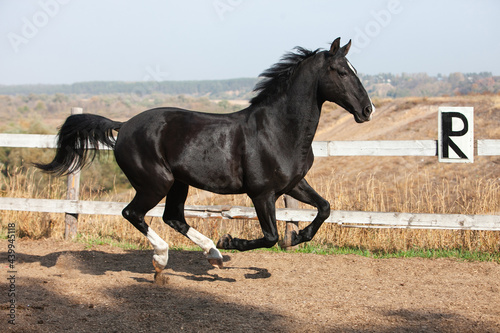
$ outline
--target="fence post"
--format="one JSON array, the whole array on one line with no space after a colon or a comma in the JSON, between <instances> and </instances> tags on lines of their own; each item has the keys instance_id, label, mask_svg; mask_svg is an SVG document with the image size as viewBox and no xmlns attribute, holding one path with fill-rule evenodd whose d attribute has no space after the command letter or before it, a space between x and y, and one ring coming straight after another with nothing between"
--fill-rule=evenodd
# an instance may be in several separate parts
<instances>
[{"instance_id":1,"label":"fence post","mask_svg":"<svg viewBox=\"0 0 500 333\"><path fill-rule=\"evenodd\" d=\"M282 248L285 250L293 250L298 248L298 246L289 246L291 245L292 237L292 233L294 232L298 234L299 231L298 222L288 221L286 222L285 233L284 238L282 244ZM295 199L287 195L284 195L285 207L288 208L298 209L298 201Z\"/></svg>"},{"instance_id":2,"label":"fence post","mask_svg":"<svg viewBox=\"0 0 500 333\"><path fill-rule=\"evenodd\" d=\"M79 170L75 172L68 175L67 184L67 193L66 200L79 200L80 175L80 171ZM78 214L65 213L65 239L70 240L75 238L77 234L78 218ZM71 110L71 115L77 114L81 114L83 112L82 108L74 107Z\"/></svg>"}]
</instances>

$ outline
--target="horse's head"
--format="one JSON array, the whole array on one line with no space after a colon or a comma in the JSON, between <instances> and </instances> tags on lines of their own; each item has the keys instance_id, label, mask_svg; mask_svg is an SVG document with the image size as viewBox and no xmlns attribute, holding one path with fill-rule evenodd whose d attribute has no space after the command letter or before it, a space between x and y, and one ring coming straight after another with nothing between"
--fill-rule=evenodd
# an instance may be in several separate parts
<instances>
[{"instance_id":1,"label":"horse's head","mask_svg":"<svg viewBox=\"0 0 500 333\"><path fill-rule=\"evenodd\" d=\"M318 90L321 98L335 103L347 110L354 116L356 122L361 123L370 120L375 109L354 68L346 58L348 52L351 45L351 40L344 46L340 48L340 38L337 38L331 45L330 50L323 53L325 57L325 62L324 67L320 76Z\"/></svg>"}]
</instances>

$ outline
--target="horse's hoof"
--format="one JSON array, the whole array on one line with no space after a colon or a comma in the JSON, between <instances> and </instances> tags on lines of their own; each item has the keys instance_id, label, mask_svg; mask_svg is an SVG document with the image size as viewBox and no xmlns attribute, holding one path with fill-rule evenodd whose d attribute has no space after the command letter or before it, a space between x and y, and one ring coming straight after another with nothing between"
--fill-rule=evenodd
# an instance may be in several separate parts
<instances>
[{"instance_id":1,"label":"horse's hoof","mask_svg":"<svg viewBox=\"0 0 500 333\"><path fill-rule=\"evenodd\" d=\"M154 283L161 286L162 285L166 285L168 282L169 278L167 275L163 274L162 273L162 272L165 267L165 266L158 264L153 258L153 265L155 270L154 279Z\"/></svg>"},{"instance_id":2,"label":"horse's hoof","mask_svg":"<svg viewBox=\"0 0 500 333\"><path fill-rule=\"evenodd\" d=\"M213 259L208 259L209 262L213 267L221 269L223 268L223 261L224 260L215 258Z\"/></svg>"},{"instance_id":3,"label":"horse's hoof","mask_svg":"<svg viewBox=\"0 0 500 333\"><path fill-rule=\"evenodd\" d=\"M216 247L220 249L234 249L233 243L232 241L233 239L231 235L227 234L221 237L217 243Z\"/></svg>"},{"instance_id":4,"label":"horse's hoof","mask_svg":"<svg viewBox=\"0 0 500 333\"><path fill-rule=\"evenodd\" d=\"M291 245L291 241L289 239L287 240L283 239L281 240L280 240L278 244L281 249L284 249L289 248L293 245Z\"/></svg>"},{"instance_id":5,"label":"horse's hoof","mask_svg":"<svg viewBox=\"0 0 500 333\"><path fill-rule=\"evenodd\" d=\"M285 237L279 241L279 247L283 249L289 249L297 245L293 245L293 243L297 241L297 233L294 231L293 231L287 236L289 237Z\"/></svg>"},{"instance_id":6,"label":"horse's hoof","mask_svg":"<svg viewBox=\"0 0 500 333\"><path fill-rule=\"evenodd\" d=\"M156 274L160 274L163 270L166 267L162 265L161 265L155 260L153 259L152 261Z\"/></svg>"}]
</instances>

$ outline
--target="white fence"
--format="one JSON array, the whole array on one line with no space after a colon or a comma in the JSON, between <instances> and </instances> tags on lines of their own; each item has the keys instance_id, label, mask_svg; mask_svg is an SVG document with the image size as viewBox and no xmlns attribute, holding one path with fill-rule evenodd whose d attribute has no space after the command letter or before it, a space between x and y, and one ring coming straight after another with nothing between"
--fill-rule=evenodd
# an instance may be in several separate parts
<instances>
[{"instance_id":1,"label":"white fence","mask_svg":"<svg viewBox=\"0 0 500 333\"><path fill-rule=\"evenodd\" d=\"M383 141L317 141L313 142L313 150L316 157L341 156L437 156L437 140L387 140ZM0 133L0 147L31 148L56 148L56 135L25 134L12 134ZM477 140L477 156L496 156L500 155L500 140ZM105 146L101 148L107 149Z\"/></svg>"},{"instance_id":2,"label":"white fence","mask_svg":"<svg viewBox=\"0 0 500 333\"><path fill-rule=\"evenodd\" d=\"M333 210L326 222L333 223L348 227L393 228L444 229L479 230L491 230L500 231L500 215L427 214L415 214L400 212L375 212L337 211ZM313 142L314 155L318 157L339 156L437 156L437 140L410 140L405 141L343 141ZM72 200L55 200L43 199L9 198L1 197L0 202L0 210L29 211L76 214L121 215L121 211L127 203ZM257 219L254 209L248 207L230 206L186 206L186 217L216 218L229 219ZM33 148L55 148L55 135L15 134L0 134L0 147ZM316 210L286 208L277 210L277 220L286 221L312 221L316 214ZM500 140L477 140L477 155L482 156L500 155ZM163 208L159 205L147 214L151 216L162 216Z\"/></svg>"}]
</instances>

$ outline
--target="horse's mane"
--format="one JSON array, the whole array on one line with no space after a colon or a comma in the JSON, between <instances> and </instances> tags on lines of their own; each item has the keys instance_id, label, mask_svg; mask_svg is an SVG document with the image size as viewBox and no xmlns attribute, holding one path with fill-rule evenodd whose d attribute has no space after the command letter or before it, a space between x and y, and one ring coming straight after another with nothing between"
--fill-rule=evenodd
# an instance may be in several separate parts
<instances>
[{"instance_id":1,"label":"horse's mane","mask_svg":"<svg viewBox=\"0 0 500 333\"><path fill-rule=\"evenodd\" d=\"M261 81L256 84L254 91L258 94L249 101L252 105L266 100L271 97L275 98L287 90L290 82L290 79L298 66L302 61L318 53L321 49L317 49L313 51L305 49L301 47L295 47L296 52L290 52L284 55L279 62L274 65L260 74Z\"/></svg>"}]
</instances>

